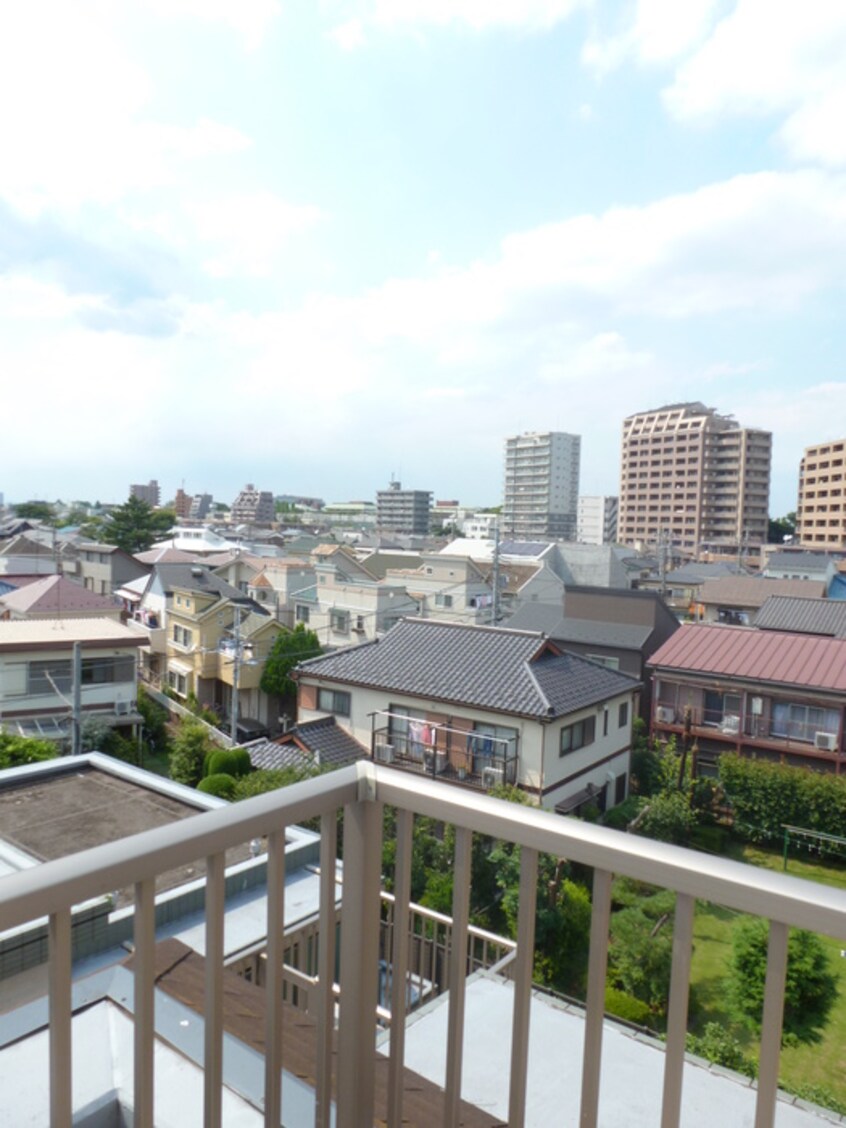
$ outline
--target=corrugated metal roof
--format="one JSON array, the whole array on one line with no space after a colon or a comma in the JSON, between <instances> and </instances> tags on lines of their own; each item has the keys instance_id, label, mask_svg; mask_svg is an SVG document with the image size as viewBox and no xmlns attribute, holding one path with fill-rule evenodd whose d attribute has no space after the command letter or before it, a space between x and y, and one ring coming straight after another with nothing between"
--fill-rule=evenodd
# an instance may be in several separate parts
<instances>
[{"instance_id":1,"label":"corrugated metal roof","mask_svg":"<svg viewBox=\"0 0 846 1128\"><path fill-rule=\"evenodd\" d=\"M756 628L766 630L781 630L793 633L810 634L838 638L846 638L846 602L824 598L800 598L776 595L769 598L758 611L754 623Z\"/></svg>"},{"instance_id":2,"label":"corrugated metal roof","mask_svg":"<svg viewBox=\"0 0 846 1128\"><path fill-rule=\"evenodd\" d=\"M435 621L406 619L395 625L380 641L368 643L304 662L296 668L300 674L443 701L542 719L560 716L632 689L638 684L635 680L571 654L557 654L543 634Z\"/></svg>"},{"instance_id":3,"label":"corrugated metal roof","mask_svg":"<svg viewBox=\"0 0 846 1128\"><path fill-rule=\"evenodd\" d=\"M762 631L752 628L723 625L696 624L682 626L652 657L649 664L653 669L698 673L833 691L846 691L846 640L814 637L778 631Z\"/></svg>"}]
</instances>

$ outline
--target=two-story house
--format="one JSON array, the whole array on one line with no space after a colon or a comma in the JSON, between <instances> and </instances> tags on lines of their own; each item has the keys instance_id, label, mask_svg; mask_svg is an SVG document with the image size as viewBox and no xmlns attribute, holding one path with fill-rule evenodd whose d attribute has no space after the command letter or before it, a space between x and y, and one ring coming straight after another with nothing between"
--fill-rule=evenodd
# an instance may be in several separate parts
<instances>
[{"instance_id":1,"label":"two-story house","mask_svg":"<svg viewBox=\"0 0 846 1128\"><path fill-rule=\"evenodd\" d=\"M843 766L844 714L846 707L846 639L823 637L727 625L686 624L652 656L653 696L652 732L661 739L675 734L677 741L686 738L697 745L699 770L713 773L720 753L727 751L797 766L840 772Z\"/></svg>"},{"instance_id":2,"label":"two-story house","mask_svg":"<svg viewBox=\"0 0 846 1128\"><path fill-rule=\"evenodd\" d=\"M485 578L482 568L468 557L445 556L439 553L421 553L421 566L414 569L388 569L385 580L405 584L410 595L418 601L420 617L469 623L483 624L491 621L493 609L493 589Z\"/></svg>"},{"instance_id":3,"label":"two-story house","mask_svg":"<svg viewBox=\"0 0 846 1128\"><path fill-rule=\"evenodd\" d=\"M297 667L299 722L329 716L370 749L373 759L469 786L490 787L498 783L515 783L533 795L543 806L567 813L588 802L611 806L626 798L632 723L638 681L566 652L539 633L407 618L378 640L307 661Z\"/></svg>"},{"instance_id":4,"label":"two-story house","mask_svg":"<svg viewBox=\"0 0 846 1128\"><path fill-rule=\"evenodd\" d=\"M261 672L275 638L283 629L279 622L251 599L198 566L191 569L191 583L173 585L167 619L167 686L178 698L186 698L193 693L201 705L211 708L222 717L232 716L234 695L238 693L238 713L270 727L277 726L272 701L260 689Z\"/></svg>"},{"instance_id":5,"label":"two-story house","mask_svg":"<svg viewBox=\"0 0 846 1128\"><path fill-rule=\"evenodd\" d=\"M115 727L130 728L141 720L136 710L137 690L137 654L143 640L136 632L110 619L94 618L0 621L0 724L7 730L23 735L64 741L70 737L74 690L74 643L80 643L79 688L82 718L94 713Z\"/></svg>"}]
</instances>

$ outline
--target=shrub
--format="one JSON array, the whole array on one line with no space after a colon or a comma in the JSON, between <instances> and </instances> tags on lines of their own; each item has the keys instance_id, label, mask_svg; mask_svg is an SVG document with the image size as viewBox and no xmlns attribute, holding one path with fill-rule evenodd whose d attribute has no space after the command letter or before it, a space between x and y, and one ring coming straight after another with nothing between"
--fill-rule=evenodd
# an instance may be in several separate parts
<instances>
[{"instance_id":1,"label":"shrub","mask_svg":"<svg viewBox=\"0 0 846 1128\"><path fill-rule=\"evenodd\" d=\"M203 724L198 721L186 718L180 722L172 744L170 759L170 775L174 781L196 787L202 777L206 756L215 749Z\"/></svg>"},{"instance_id":2,"label":"shrub","mask_svg":"<svg viewBox=\"0 0 846 1128\"><path fill-rule=\"evenodd\" d=\"M198 783L197 790L230 801L234 799L236 781L231 775L221 772L208 775Z\"/></svg>"},{"instance_id":3,"label":"shrub","mask_svg":"<svg viewBox=\"0 0 846 1128\"><path fill-rule=\"evenodd\" d=\"M687 1038L687 1051L716 1064L754 1078L757 1073L757 1065L753 1059L745 1055L739 1041L718 1022L707 1023L701 1036L689 1034Z\"/></svg>"},{"instance_id":4,"label":"shrub","mask_svg":"<svg viewBox=\"0 0 846 1128\"><path fill-rule=\"evenodd\" d=\"M319 774L318 770L310 770L303 768L288 767L281 769L261 769L235 780L233 799L237 801L259 795L269 791L284 787Z\"/></svg>"},{"instance_id":5,"label":"shrub","mask_svg":"<svg viewBox=\"0 0 846 1128\"><path fill-rule=\"evenodd\" d=\"M784 824L799 826L837 836L846 837L846 779L830 774L817 773L805 768L797 768L769 762L750 760L734 755L722 755L719 764L719 778L733 811L735 829L740 836L757 843L776 842L782 840Z\"/></svg>"},{"instance_id":6,"label":"shrub","mask_svg":"<svg viewBox=\"0 0 846 1128\"><path fill-rule=\"evenodd\" d=\"M211 753L205 762L204 775L208 776L214 774L224 773L235 778L239 778L250 773L252 767L248 750L240 748L225 749L221 748Z\"/></svg>"},{"instance_id":7,"label":"shrub","mask_svg":"<svg viewBox=\"0 0 846 1128\"><path fill-rule=\"evenodd\" d=\"M604 825L615 829L626 830L629 824L636 816L643 805L643 800L638 796L630 795L626 800L606 812L602 821Z\"/></svg>"},{"instance_id":8,"label":"shrub","mask_svg":"<svg viewBox=\"0 0 846 1128\"><path fill-rule=\"evenodd\" d=\"M0 727L0 769L15 767L47 760L57 757L57 746L48 740L18 736L5 732Z\"/></svg>"},{"instance_id":9,"label":"shrub","mask_svg":"<svg viewBox=\"0 0 846 1128\"><path fill-rule=\"evenodd\" d=\"M643 1026L648 1026L652 1019L652 1013L648 1005L641 1000L613 986L607 986L605 992L605 1012L629 1022Z\"/></svg>"}]
</instances>

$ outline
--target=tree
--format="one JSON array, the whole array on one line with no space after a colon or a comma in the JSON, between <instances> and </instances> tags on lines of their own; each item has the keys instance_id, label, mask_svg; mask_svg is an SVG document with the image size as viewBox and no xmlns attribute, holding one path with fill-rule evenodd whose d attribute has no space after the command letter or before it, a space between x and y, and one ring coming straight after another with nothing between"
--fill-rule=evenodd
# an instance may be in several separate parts
<instances>
[{"instance_id":1,"label":"tree","mask_svg":"<svg viewBox=\"0 0 846 1128\"><path fill-rule=\"evenodd\" d=\"M4 769L48 760L57 757L57 748L51 741L34 738L29 738L11 734L0 729L0 769Z\"/></svg>"},{"instance_id":2,"label":"tree","mask_svg":"<svg viewBox=\"0 0 846 1128\"><path fill-rule=\"evenodd\" d=\"M203 723L199 721L185 718L181 721L172 743L170 758L170 776L174 781L195 787L202 777L206 756L218 747L211 740Z\"/></svg>"},{"instance_id":3,"label":"tree","mask_svg":"<svg viewBox=\"0 0 846 1128\"><path fill-rule=\"evenodd\" d=\"M298 623L293 630L280 633L275 639L265 664L260 683L261 690L269 695L280 696L289 696L296 694L296 685L289 677L290 671L300 662L308 658L319 656L322 650L316 633L307 629L304 623Z\"/></svg>"},{"instance_id":4,"label":"tree","mask_svg":"<svg viewBox=\"0 0 846 1128\"><path fill-rule=\"evenodd\" d=\"M827 953L819 936L803 930L791 930L789 937L782 1042L788 1043L797 1041L811 1043L819 1041L838 995L837 977L832 973ZM760 918L742 918L735 926L732 941L732 955L729 988L730 997L741 1021L758 1033L761 1028L767 960L768 923Z\"/></svg>"},{"instance_id":5,"label":"tree","mask_svg":"<svg viewBox=\"0 0 846 1128\"><path fill-rule=\"evenodd\" d=\"M36 501L32 501L18 504L13 507L17 518L42 521L48 523L52 522L55 516L55 512L53 506L46 502Z\"/></svg>"},{"instance_id":6,"label":"tree","mask_svg":"<svg viewBox=\"0 0 846 1128\"><path fill-rule=\"evenodd\" d=\"M176 514L171 510L165 509L155 510L146 502L131 495L125 504L116 507L102 519L97 519L85 527L86 533L99 542L113 544L131 555L149 549L156 539L167 533L174 524Z\"/></svg>"},{"instance_id":7,"label":"tree","mask_svg":"<svg viewBox=\"0 0 846 1128\"><path fill-rule=\"evenodd\" d=\"M789 512L786 516L774 519L770 518L768 521L768 533L767 537L768 543L782 543L795 535L796 531L796 512Z\"/></svg>"}]
</instances>

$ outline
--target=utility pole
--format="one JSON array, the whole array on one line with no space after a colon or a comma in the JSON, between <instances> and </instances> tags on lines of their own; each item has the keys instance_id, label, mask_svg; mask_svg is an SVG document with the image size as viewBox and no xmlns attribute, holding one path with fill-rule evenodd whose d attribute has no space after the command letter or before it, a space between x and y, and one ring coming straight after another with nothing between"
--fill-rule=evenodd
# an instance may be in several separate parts
<instances>
[{"instance_id":1,"label":"utility pole","mask_svg":"<svg viewBox=\"0 0 846 1128\"><path fill-rule=\"evenodd\" d=\"M499 618L499 546L500 542L499 537L499 522L497 521L494 526L494 542L493 561L492 580L493 592L492 615L491 623L495 626Z\"/></svg>"},{"instance_id":2,"label":"utility pole","mask_svg":"<svg viewBox=\"0 0 846 1128\"><path fill-rule=\"evenodd\" d=\"M241 657L241 636L240 632L241 622L241 607L236 604L234 609L235 613L234 627L235 639L235 644L233 668L233 678L231 712L231 726L230 733L232 744L237 746L238 706L239 680Z\"/></svg>"},{"instance_id":3,"label":"utility pole","mask_svg":"<svg viewBox=\"0 0 846 1128\"><path fill-rule=\"evenodd\" d=\"M81 753L81 669L82 665L81 652L81 642L75 640L73 644L72 664L72 755L76 756Z\"/></svg>"}]
</instances>

